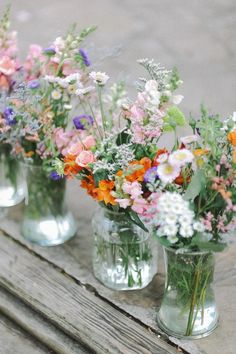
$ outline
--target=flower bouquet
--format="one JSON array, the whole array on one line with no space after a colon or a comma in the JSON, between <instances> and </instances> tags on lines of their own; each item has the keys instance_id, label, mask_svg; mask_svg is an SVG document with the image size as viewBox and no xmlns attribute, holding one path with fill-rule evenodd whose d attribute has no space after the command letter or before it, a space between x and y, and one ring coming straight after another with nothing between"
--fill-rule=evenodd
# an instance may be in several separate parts
<instances>
[{"instance_id":1,"label":"flower bouquet","mask_svg":"<svg viewBox=\"0 0 236 354\"><path fill-rule=\"evenodd\" d=\"M152 224L160 242L164 247L164 251L167 275L164 295L158 315L158 323L166 332L177 337L200 337L208 335L217 326L218 316L212 286L214 270L214 252L222 251L226 246L228 233L235 228L236 218L236 198L235 187L236 165L236 139L235 114L222 123L218 115L210 117L203 106L200 120L190 119L189 124L192 129L192 135L176 139L174 147L171 151L163 150L156 160L157 166L147 187L149 191L156 194L155 202L152 206Z\"/></svg>"},{"instance_id":2,"label":"flower bouquet","mask_svg":"<svg viewBox=\"0 0 236 354\"><path fill-rule=\"evenodd\" d=\"M50 47L43 50L37 45L31 46L24 68L25 80L19 83L9 99L9 107L7 107L9 117L14 123L10 132L9 141L12 147L12 153L23 161L27 181L28 193L22 227L22 234L28 239L41 245L54 245L62 243L72 237L76 231L76 224L72 215L67 209L64 202L65 186L65 181L53 170L52 161L55 156L61 156L71 141L76 140L78 134L67 130L70 120L69 116L73 106L76 90L82 89L88 78L87 69L90 63L86 53L80 46L88 34L92 32L94 28L87 28L77 35L74 26L64 38L58 37Z\"/></svg>"},{"instance_id":3,"label":"flower bouquet","mask_svg":"<svg viewBox=\"0 0 236 354\"><path fill-rule=\"evenodd\" d=\"M146 186L152 177L152 172L156 167L158 154L157 143L163 131L172 129L172 126L184 125L184 116L176 106L181 101L182 96L172 94L180 83L176 70L168 71L152 61L146 59L138 61L150 73L150 79L140 79L137 97L134 101L128 101L121 82L112 86L110 92L106 93L107 82L109 78L104 72L91 72L87 88L77 92L84 103L85 114L75 117L73 121L80 138L77 143L71 143L62 160L57 160L55 164L58 174L80 179L82 188L86 189L88 194L98 202L101 207L93 219L94 243L93 268L95 276L108 287L120 290L143 288L151 281L157 270L157 261L156 250L147 228L143 222L156 196L149 192Z\"/></svg>"},{"instance_id":4,"label":"flower bouquet","mask_svg":"<svg viewBox=\"0 0 236 354\"><path fill-rule=\"evenodd\" d=\"M0 208L8 207L17 204L23 200L24 196L24 183L18 161L10 155L11 148L7 141L8 139L11 128L15 123L14 119L10 118L9 110L5 109L6 99L13 89L16 78L18 75L20 67L17 55L18 48L17 45L17 33L9 31L10 23L9 19L10 9L9 6L0 21ZM1 209L2 212L5 209Z\"/></svg>"}]
</instances>

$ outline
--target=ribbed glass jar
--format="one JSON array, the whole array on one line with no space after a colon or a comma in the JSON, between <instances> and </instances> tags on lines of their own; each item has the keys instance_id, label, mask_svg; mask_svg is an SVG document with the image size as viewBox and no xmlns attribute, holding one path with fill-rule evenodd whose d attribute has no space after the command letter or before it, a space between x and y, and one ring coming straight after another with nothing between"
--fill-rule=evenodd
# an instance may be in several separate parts
<instances>
[{"instance_id":1,"label":"ribbed glass jar","mask_svg":"<svg viewBox=\"0 0 236 354\"><path fill-rule=\"evenodd\" d=\"M65 179L55 180L50 179L47 173L42 168L42 166L37 166L28 164L24 164L24 168L26 172L27 188L27 192L26 203L21 228L22 233L25 238L30 241L38 244L42 246L51 246L61 244L73 237L75 235L77 228L76 222L72 214L67 208L65 200L65 191L66 183Z\"/></svg>"},{"instance_id":2,"label":"ribbed glass jar","mask_svg":"<svg viewBox=\"0 0 236 354\"><path fill-rule=\"evenodd\" d=\"M187 252L181 253L172 249L164 247L164 254L166 273L165 291L157 318L159 326L168 334L180 338L184 337L195 338L200 338L209 335L216 327L218 323L218 314L212 285L213 281L215 262L214 253L208 252Z\"/></svg>"},{"instance_id":3,"label":"ribbed glass jar","mask_svg":"<svg viewBox=\"0 0 236 354\"><path fill-rule=\"evenodd\" d=\"M93 270L96 277L107 287L117 290L130 290L141 289L147 286L152 280L157 271L157 244L150 234L144 231L133 223L127 217L125 213L113 212L101 207L96 213L92 222L94 239L93 256Z\"/></svg>"},{"instance_id":4,"label":"ribbed glass jar","mask_svg":"<svg viewBox=\"0 0 236 354\"><path fill-rule=\"evenodd\" d=\"M10 207L18 204L24 200L25 194L25 179L19 161L11 156L11 149L10 145L6 144L0 144L0 209Z\"/></svg>"}]
</instances>

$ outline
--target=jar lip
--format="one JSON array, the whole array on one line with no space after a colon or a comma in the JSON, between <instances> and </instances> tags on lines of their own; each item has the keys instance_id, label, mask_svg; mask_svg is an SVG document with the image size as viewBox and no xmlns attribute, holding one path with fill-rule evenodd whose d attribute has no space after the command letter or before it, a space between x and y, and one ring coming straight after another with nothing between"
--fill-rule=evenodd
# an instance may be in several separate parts
<instances>
[{"instance_id":1,"label":"jar lip","mask_svg":"<svg viewBox=\"0 0 236 354\"><path fill-rule=\"evenodd\" d=\"M109 209L104 206L99 205L99 209L102 210L107 213L113 215L117 215L124 216L125 214L125 212L121 211L114 211Z\"/></svg>"},{"instance_id":2,"label":"jar lip","mask_svg":"<svg viewBox=\"0 0 236 354\"><path fill-rule=\"evenodd\" d=\"M181 255L194 255L211 254L215 252L209 250L208 252L208 250L196 251L192 251L186 248L173 249L173 248L166 246L162 245L164 249L168 250L169 251L178 255L178 254Z\"/></svg>"},{"instance_id":3,"label":"jar lip","mask_svg":"<svg viewBox=\"0 0 236 354\"><path fill-rule=\"evenodd\" d=\"M33 162L25 161L24 159L20 159L22 160L19 160L20 164L26 167L30 167L42 169L42 164L36 164Z\"/></svg>"}]
</instances>

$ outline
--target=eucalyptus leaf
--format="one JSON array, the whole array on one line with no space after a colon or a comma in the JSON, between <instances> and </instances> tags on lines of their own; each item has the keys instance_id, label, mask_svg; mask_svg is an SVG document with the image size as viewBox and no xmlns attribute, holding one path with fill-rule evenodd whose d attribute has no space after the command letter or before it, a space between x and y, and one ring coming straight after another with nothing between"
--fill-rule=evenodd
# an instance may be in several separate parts
<instances>
[{"instance_id":1,"label":"eucalyptus leaf","mask_svg":"<svg viewBox=\"0 0 236 354\"><path fill-rule=\"evenodd\" d=\"M148 232L148 230L140 219L138 215L132 210L130 208L130 210L126 212L126 214L134 224L135 224L145 231Z\"/></svg>"},{"instance_id":2,"label":"eucalyptus leaf","mask_svg":"<svg viewBox=\"0 0 236 354\"><path fill-rule=\"evenodd\" d=\"M204 171L202 169L198 169L193 176L184 195L184 200L193 200L199 195L201 191L204 187L206 182L205 177Z\"/></svg>"}]
</instances>

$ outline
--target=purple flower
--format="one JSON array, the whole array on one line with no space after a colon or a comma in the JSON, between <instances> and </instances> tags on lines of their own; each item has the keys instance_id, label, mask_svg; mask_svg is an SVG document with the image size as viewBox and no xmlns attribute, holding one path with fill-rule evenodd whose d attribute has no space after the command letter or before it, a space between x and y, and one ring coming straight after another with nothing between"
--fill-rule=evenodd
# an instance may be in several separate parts
<instances>
[{"instance_id":1,"label":"purple flower","mask_svg":"<svg viewBox=\"0 0 236 354\"><path fill-rule=\"evenodd\" d=\"M90 115L83 114L73 118L73 122L76 128L76 129L81 130L85 130L87 126L89 126L93 125L94 120L93 119Z\"/></svg>"},{"instance_id":2,"label":"purple flower","mask_svg":"<svg viewBox=\"0 0 236 354\"><path fill-rule=\"evenodd\" d=\"M158 177L157 172L157 167L153 167L149 169L148 169L145 174L144 177L144 182L146 183L150 183L154 182L157 177Z\"/></svg>"},{"instance_id":3,"label":"purple flower","mask_svg":"<svg viewBox=\"0 0 236 354\"><path fill-rule=\"evenodd\" d=\"M64 176L59 175L56 171L52 171L50 174L50 178L55 181L59 180L64 178Z\"/></svg>"},{"instance_id":4,"label":"purple flower","mask_svg":"<svg viewBox=\"0 0 236 354\"><path fill-rule=\"evenodd\" d=\"M82 59L85 66L90 66L91 64L91 63L85 50L81 49L80 48L79 53Z\"/></svg>"},{"instance_id":5,"label":"purple flower","mask_svg":"<svg viewBox=\"0 0 236 354\"><path fill-rule=\"evenodd\" d=\"M31 89L35 89L39 87L40 85L39 81L37 80L31 80L30 82L29 80L28 87Z\"/></svg>"},{"instance_id":6,"label":"purple flower","mask_svg":"<svg viewBox=\"0 0 236 354\"><path fill-rule=\"evenodd\" d=\"M9 126L12 126L17 124L17 122L15 118L15 113L11 107L8 107L4 110L3 115L3 116L6 122Z\"/></svg>"},{"instance_id":7,"label":"purple flower","mask_svg":"<svg viewBox=\"0 0 236 354\"><path fill-rule=\"evenodd\" d=\"M49 47L44 49L44 53L47 55L54 55L56 52L54 48L53 47Z\"/></svg>"}]
</instances>

